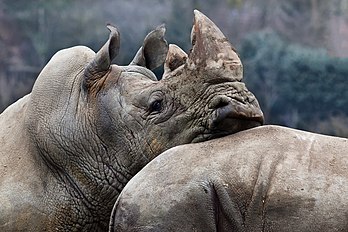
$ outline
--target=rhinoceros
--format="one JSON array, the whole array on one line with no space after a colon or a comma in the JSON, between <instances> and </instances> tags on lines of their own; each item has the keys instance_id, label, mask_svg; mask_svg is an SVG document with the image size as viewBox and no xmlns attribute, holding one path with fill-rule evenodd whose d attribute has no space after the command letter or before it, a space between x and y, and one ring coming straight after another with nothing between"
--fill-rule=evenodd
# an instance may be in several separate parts
<instances>
[{"instance_id":1,"label":"rhinoceros","mask_svg":"<svg viewBox=\"0 0 348 232\"><path fill-rule=\"evenodd\" d=\"M191 231L203 232L218 231L270 231L279 232L348 231L348 139L328 136L277 126L267 125L240 132L221 138L200 143L183 145L168 150L153 160L128 183L121 193L114 207L110 224L110 231L130 231L134 232L157 231L165 232L174 231L186 232Z\"/></svg>"},{"instance_id":2,"label":"rhinoceros","mask_svg":"<svg viewBox=\"0 0 348 232\"><path fill-rule=\"evenodd\" d=\"M136 173L150 161L165 150L180 144L203 141L260 125L264 122L262 112L255 97L242 82L242 63L219 29L201 14L197 14L193 35L193 51L188 55L175 45L168 46L164 38L164 27L159 27L148 35L129 66L119 66L111 63L117 54L119 47L119 33L115 27L109 25L110 34L109 38L102 48L96 53L87 47L79 46L62 50L55 54L42 71L34 85L32 92L9 107L0 116L0 231L107 231L113 205L124 186ZM159 81L151 70L162 64L166 60L164 77Z\"/></svg>"}]
</instances>

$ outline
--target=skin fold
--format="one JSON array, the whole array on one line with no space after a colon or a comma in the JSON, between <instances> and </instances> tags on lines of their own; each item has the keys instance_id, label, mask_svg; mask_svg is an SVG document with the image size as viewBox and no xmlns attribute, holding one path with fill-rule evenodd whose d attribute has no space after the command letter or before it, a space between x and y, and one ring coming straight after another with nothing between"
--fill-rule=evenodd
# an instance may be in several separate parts
<instances>
[{"instance_id":1,"label":"skin fold","mask_svg":"<svg viewBox=\"0 0 348 232\"><path fill-rule=\"evenodd\" d=\"M242 65L236 53L218 28L200 12L196 13L192 36L193 49L188 55L175 45L168 46L163 37L165 30L162 25L147 35L142 46L128 66L119 66L111 62L117 56L120 44L120 36L116 28L109 25L110 35L103 47L96 53L87 47L79 46L62 50L56 53L44 68L35 83L32 92L9 107L0 116L0 198L0 231L106 231L114 203L125 185L138 171L159 154L172 147L183 144L204 141L261 125L263 121L263 116L255 96L242 84ZM165 62L165 72L161 80L157 80L151 70Z\"/></svg>"}]
</instances>

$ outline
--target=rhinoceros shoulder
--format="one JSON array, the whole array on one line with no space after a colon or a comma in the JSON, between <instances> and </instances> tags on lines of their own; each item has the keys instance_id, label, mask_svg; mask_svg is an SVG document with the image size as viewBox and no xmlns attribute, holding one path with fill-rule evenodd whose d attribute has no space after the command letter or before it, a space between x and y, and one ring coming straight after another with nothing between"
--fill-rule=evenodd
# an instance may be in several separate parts
<instances>
[{"instance_id":1,"label":"rhinoceros shoulder","mask_svg":"<svg viewBox=\"0 0 348 232\"><path fill-rule=\"evenodd\" d=\"M7 166L7 160L11 157L13 157L13 153L19 153L23 152L20 147L22 147L26 143L25 138L23 135L24 131L24 120L27 108L27 105L30 98L30 94L20 99L16 102L8 107L4 112L0 114L0 147L2 148L0 151L0 176L4 175L4 170Z\"/></svg>"},{"instance_id":2,"label":"rhinoceros shoulder","mask_svg":"<svg viewBox=\"0 0 348 232\"><path fill-rule=\"evenodd\" d=\"M32 178L36 178L34 173L38 168L35 162L35 157L31 155L32 144L26 130L25 119L27 115L28 105L31 95L29 94L19 100L7 108L0 116L0 129L1 127L0 136L0 186L2 186L10 180L15 182L13 183L26 182Z\"/></svg>"},{"instance_id":3,"label":"rhinoceros shoulder","mask_svg":"<svg viewBox=\"0 0 348 232\"><path fill-rule=\"evenodd\" d=\"M44 206L42 177L44 174L42 168L35 163L35 158L31 152L32 145L25 129L25 119L27 110L31 95L28 94L7 108L0 116L0 170L0 201L2 204L0 211L0 231L7 231L9 228L21 231L26 229L25 225L28 225L33 218L45 218L45 211ZM34 208L38 210L29 210Z\"/></svg>"}]
</instances>

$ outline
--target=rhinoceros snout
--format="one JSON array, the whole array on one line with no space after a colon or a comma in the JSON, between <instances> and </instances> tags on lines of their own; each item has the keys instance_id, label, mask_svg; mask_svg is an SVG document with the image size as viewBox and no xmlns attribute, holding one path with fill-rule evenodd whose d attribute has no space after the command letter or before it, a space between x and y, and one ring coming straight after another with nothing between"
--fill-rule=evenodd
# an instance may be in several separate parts
<instances>
[{"instance_id":1,"label":"rhinoceros snout","mask_svg":"<svg viewBox=\"0 0 348 232\"><path fill-rule=\"evenodd\" d=\"M264 117L262 112L257 102L242 102L225 96L217 97L210 106L214 111L213 118L211 126L213 130L217 130L222 131L233 133L243 130L258 126L263 125L264 121Z\"/></svg>"},{"instance_id":2,"label":"rhinoceros snout","mask_svg":"<svg viewBox=\"0 0 348 232\"><path fill-rule=\"evenodd\" d=\"M217 123L226 119L227 118L231 118L240 119L259 122L261 124L263 124L264 120L263 115L260 109L256 107L248 105L245 105L238 102L233 102L233 100L228 103L224 103L220 105L219 106L216 110L216 115L215 122Z\"/></svg>"}]
</instances>

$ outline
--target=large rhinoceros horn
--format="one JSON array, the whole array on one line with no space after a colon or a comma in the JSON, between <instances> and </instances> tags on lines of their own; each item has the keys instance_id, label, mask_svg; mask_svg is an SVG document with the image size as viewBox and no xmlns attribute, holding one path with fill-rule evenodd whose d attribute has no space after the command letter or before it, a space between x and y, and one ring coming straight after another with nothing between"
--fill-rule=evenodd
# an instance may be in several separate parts
<instances>
[{"instance_id":1,"label":"large rhinoceros horn","mask_svg":"<svg viewBox=\"0 0 348 232\"><path fill-rule=\"evenodd\" d=\"M233 46L229 42L228 40L216 25L208 18L203 14L196 9L194 12L194 22L191 34L191 42L193 46L191 53L190 52L188 61L195 66L202 66L211 71L215 70L219 72L219 76L224 77L233 78L237 81L241 80L243 75L242 71L243 69L241 61Z\"/></svg>"},{"instance_id":2,"label":"large rhinoceros horn","mask_svg":"<svg viewBox=\"0 0 348 232\"><path fill-rule=\"evenodd\" d=\"M186 65L189 70L202 70L200 71L216 74L216 78L226 79L232 81L241 81L243 76L243 67L240 59L233 46L229 42L228 40L216 25L208 18L196 9L194 12L194 21L191 36L192 49L188 56L179 48L175 46L171 46L168 53L165 64L165 72L163 76L164 79L175 75L175 70L184 64Z\"/></svg>"},{"instance_id":3,"label":"large rhinoceros horn","mask_svg":"<svg viewBox=\"0 0 348 232\"><path fill-rule=\"evenodd\" d=\"M130 65L136 65L145 67L152 70L162 65L167 55L168 50L168 46L167 42L164 38L165 30L165 26L161 25L154 30L149 33L145 38L142 47L138 51L135 56Z\"/></svg>"},{"instance_id":4,"label":"large rhinoceros horn","mask_svg":"<svg viewBox=\"0 0 348 232\"><path fill-rule=\"evenodd\" d=\"M97 53L95 57L87 66L84 73L85 74L84 85L87 89L90 87L103 76L107 73L111 65L112 60L116 57L119 51L120 43L120 35L116 27L109 24L108 23L107 27L110 31L109 39L107 41L103 46Z\"/></svg>"}]
</instances>

